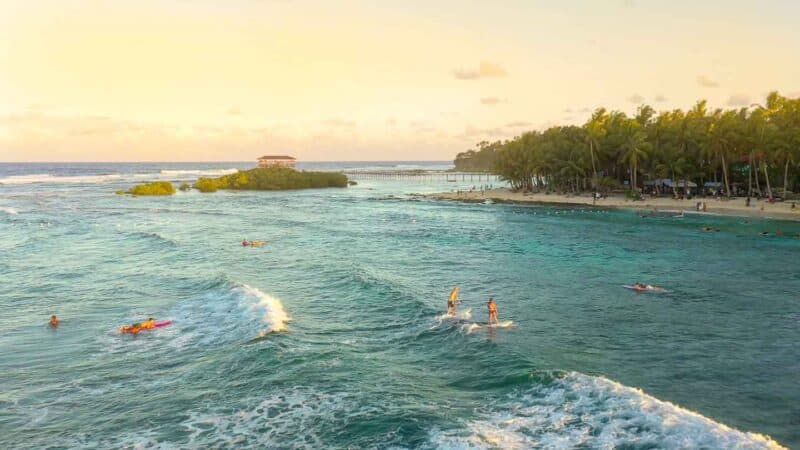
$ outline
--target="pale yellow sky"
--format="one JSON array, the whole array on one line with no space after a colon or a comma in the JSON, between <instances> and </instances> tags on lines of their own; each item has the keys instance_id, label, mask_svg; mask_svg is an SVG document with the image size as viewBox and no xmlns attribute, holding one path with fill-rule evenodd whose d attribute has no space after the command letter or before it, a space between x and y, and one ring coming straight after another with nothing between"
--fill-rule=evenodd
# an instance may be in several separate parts
<instances>
[{"instance_id":1,"label":"pale yellow sky","mask_svg":"<svg viewBox=\"0 0 800 450\"><path fill-rule=\"evenodd\" d=\"M707 98L713 106L737 106L761 100L766 92L776 89L793 96L800 92L800 32L795 23L800 7L792 1L708 1L699 6L690 1L600 0L461 2L447 0L391 2L368 1L238 0L113 1L89 0L0 0L0 161L172 161L249 160L263 153L290 153L303 160L448 159L482 139L499 139L558 123L581 123L597 105L631 111L642 101L661 109L690 106L697 98Z\"/></svg>"}]
</instances>

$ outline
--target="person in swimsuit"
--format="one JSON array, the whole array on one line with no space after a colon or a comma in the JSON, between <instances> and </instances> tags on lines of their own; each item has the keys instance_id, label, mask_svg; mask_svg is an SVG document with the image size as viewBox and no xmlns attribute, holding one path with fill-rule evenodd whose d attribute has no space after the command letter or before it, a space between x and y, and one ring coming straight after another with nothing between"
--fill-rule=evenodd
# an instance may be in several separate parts
<instances>
[{"instance_id":1,"label":"person in swimsuit","mask_svg":"<svg viewBox=\"0 0 800 450\"><path fill-rule=\"evenodd\" d=\"M448 298L447 305L447 315L448 315L452 316L456 314L456 300L453 298Z\"/></svg>"},{"instance_id":2,"label":"person in swimsuit","mask_svg":"<svg viewBox=\"0 0 800 450\"><path fill-rule=\"evenodd\" d=\"M494 299L490 298L487 304L488 310L488 324L498 324L498 312L496 303Z\"/></svg>"}]
</instances>

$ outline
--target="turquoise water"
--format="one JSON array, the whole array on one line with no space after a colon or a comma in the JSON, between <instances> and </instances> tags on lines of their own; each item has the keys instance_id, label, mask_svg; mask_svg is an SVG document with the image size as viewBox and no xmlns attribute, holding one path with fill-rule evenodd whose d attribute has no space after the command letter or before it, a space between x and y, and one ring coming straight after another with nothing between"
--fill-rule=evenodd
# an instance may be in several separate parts
<instances>
[{"instance_id":1,"label":"turquoise water","mask_svg":"<svg viewBox=\"0 0 800 450\"><path fill-rule=\"evenodd\" d=\"M180 193L168 198L132 198L112 195L137 180L184 179L248 164L0 165L0 306L0 448L87 447L453 448L688 448L763 448L771 445L800 446L800 244L798 224L706 216L639 218L635 212L422 201L407 194L461 188L467 183L366 181L347 189L271 192ZM118 334L116 327L152 316L175 324L135 336ZM501 320L513 320L511 328L492 329L473 325L486 320L485 301L496 297ZM454 285L462 287L459 319L442 317L447 294ZM667 294L635 294L620 286L638 280L668 287ZM241 248L242 238L268 241L263 248ZM53 312L63 320L57 331L45 326ZM782 229L784 237L762 237L760 231ZM718 234L700 231L704 225L719 227ZM312 168L342 167L333 163Z\"/></svg>"}]
</instances>

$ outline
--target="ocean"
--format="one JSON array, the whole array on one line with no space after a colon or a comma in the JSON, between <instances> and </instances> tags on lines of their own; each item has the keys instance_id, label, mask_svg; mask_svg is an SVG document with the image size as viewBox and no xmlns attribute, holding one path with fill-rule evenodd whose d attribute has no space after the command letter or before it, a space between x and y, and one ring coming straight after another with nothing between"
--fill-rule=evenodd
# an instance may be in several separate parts
<instances>
[{"instance_id":1,"label":"ocean","mask_svg":"<svg viewBox=\"0 0 800 450\"><path fill-rule=\"evenodd\" d=\"M635 211L432 201L414 195L469 187L482 182L431 180L365 180L345 189L201 194L193 191L159 198L117 196L113 191L151 180L189 181L253 166L252 162L195 164L173 163L0 164L0 448L751 448L800 447L800 223L701 215L641 219ZM448 168L448 162L301 163L300 167L314 170ZM174 320L172 325L134 335L120 334L117 327L151 317ZM509 328L485 327L487 298L496 298L500 320L514 322ZM457 318L444 316L447 296L455 285L462 290ZM668 292L639 294L621 287L636 281L663 286ZM50 314L58 314L62 324L55 331L46 325ZM267 241L263 247L241 247L242 239Z\"/></svg>"}]
</instances>

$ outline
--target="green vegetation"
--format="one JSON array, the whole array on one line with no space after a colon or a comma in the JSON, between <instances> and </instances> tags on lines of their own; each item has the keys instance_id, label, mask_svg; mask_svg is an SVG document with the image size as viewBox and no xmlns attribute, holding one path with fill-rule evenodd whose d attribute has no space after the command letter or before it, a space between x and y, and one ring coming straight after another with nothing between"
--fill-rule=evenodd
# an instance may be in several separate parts
<instances>
[{"instance_id":1,"label":"green vegetation","mask_svg":"<svg viewBox=\"0 0 800 450\"><path fill-rule=\"evenodd\" d=\"M477 144L477 150L469 150L464 152L458 153L454 161L455 171L464 172L488 172L494 170L497 162L496 156L503 144L499 141L491 143L483 141Z\"/></svg>"},{"instance_id":2,"label":"green vegetation","mask_svg":"<svg viewBox=\"0 0 800 450\"><path fill-rule=\"evenodd\" d=\"M348 179L344 174L329 172L313 172L299 171L289 168L257 168L228 175L217 178L200 178L193 186L202 192L214 192L220 189L245 190L281 190L334 187L347 187Z\"/></svg>"},{"instance_id":3,"label":"green vegetation","mask_svg":"<svg viewBox=\"0 0 800 450\"><path fill-rule=\"evenodd\" d=\"M176 191L174 187L170 182L162 181L158 181L156 182L141 184L134 186L127 191L117 191L116 194L146 195L170 195L175 194Z\"/></svg>"},{"instance_id":4,"label":"green vegetation","mask_svg":"<svg viewBox=\"0 0 800 450\"><path fill-rule=\"evenodd\" d=\"M486 167L492 161L494 171L508 181L514 189L537 190L542 188L561 191L604 190L619 186L638 192L644 181L663 178L694 181L700 188L707 182L714 182L728 196L736 194L774 196L774 180L782 180L781 194L785 196L800 187L800 99L789 99L774 92L769 94L765 106L755 104L746 108L725 110L721 109L709 110L706 101L698 101L688 112L678 109L658 113L648 105L641 105L633 118L622 112L598 108L583 126L555 126L542 131L531 131L508 141L478 144L478 150L459 154L455 161L457 168ZM677 183L673 183L673 190L677 195Z\"/></svg>"}]
</instances>

